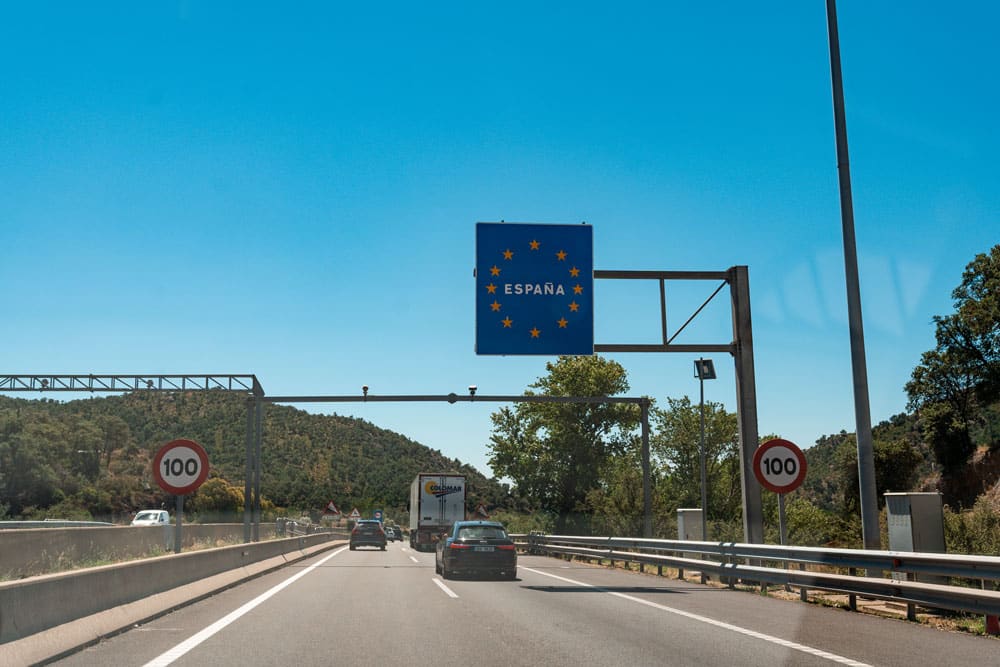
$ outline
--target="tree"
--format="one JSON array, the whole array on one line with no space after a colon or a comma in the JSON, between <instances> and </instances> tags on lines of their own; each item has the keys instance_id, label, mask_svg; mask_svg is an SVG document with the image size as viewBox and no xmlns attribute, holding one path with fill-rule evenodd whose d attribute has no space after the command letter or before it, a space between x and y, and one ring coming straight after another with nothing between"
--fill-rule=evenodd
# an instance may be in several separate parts
<instances>
[{"instance_id":1,"label":"tree","mask_svg":"<svg viewBox=\"0 0 1000 667\"><path fill-rule=\"evenodd\" d=\"M198 514L203 521L210 519L225 521L241 514L244 509L244 491L221 477L213 477L205 482L186 502L186 508L193 513Z\"/></svg>"},{"instance_id":2,"label":"tree","mask_svg":"<svg viewBox=\"0 0 1000 667\"><path fill-rule=\"evenodd\" d=\"M909 491L912 487L917 473L923 461L922 455L913 444L902 438L897 438L885 440L876 438L873 444L873 448L877 498L879 506L884 505L884 493L889 492ZM856 439L854 434L843 434L846 436L837 449L836 454L837 475L842 493L842 510L844 518L860 514L860 498Z\"/></svg>"},{"instance_id":3,"label":"tree","mask_svg":"<svg viewBox=\"0 0 1000 667\"><path fill-rule=\"evenodd\" d=\"M987 418L986 407L1000 399L1000 245L995 245L988 254L980 254L965 268L960 285L952 292L955 311L952 315L934 317L936 346L923 354L906 387L910 408L920 412L924 436L931 446L946 477L955 475L964 465L975 446L971 436L972 425Z\"/></svg>"},{"instance_id":4,"label":"tree","mask_svg":"<svg viewBox=\"0 0 1000 667\"><path fill-rule=\"evenodd\" d=\"M657 474L662 478L659 494L664 507L671 511L679 507L701 507L700 442L700 406L692 404L687 396L679 399L667 399L668 407L664 409L653 408L651 416L655 432L650 440L651 450L661 471ZM740 516L741 508L738 422L735 414L727 412L721 403L709 402L705 404L705 448L708 509L706 517L729 520Z\"/></svg>"},{"instance_id":5,"label":"tree","mask_svg":"<svg viewBox=\"0 0 1000 667\"><path fill-rule=\"evenodd\" d=\"M511 408L504 408L492 414L493 432L491 436L489 461L495 475L512 479L518 491L540 507L557 515L556 532L586 529L580 514L587 510L587 494L602 485L602 476L611 457L620 456L637 443L633 431L638 423L638 410L632 405L601 403L534 403L522 402ZM548 375L531 384L524 395L565 396L616 396L629 390L625 369L619 364L599 357L563 357L546 365Z\"/></svg>"},{"instance_id":6,"label":"tree","mask_svg":"<svg viewBox=\"0 0 1000 667\"><path fill-rule=\"evenodd\" d=\"M637 451L631 451L625 455L611 459L603 476L603 483L588 493L587 503L592 511L592 529L596 534L603 535L626 536L642 534L643 524L643 503L641 463Z\"/></svg>"}]
</instances>

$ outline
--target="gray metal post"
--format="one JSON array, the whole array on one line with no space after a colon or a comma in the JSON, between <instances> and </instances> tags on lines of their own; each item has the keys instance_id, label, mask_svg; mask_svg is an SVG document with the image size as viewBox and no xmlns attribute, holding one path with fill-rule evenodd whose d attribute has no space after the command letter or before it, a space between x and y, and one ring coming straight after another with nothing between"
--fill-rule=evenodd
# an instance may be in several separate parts
<instances>
[{"instance_id":1,"label":"gray metal post","mask_svg":"<svg viewBox=\"0 0 1000 667\"><path fill-rule=\"evenodd\" d=\"M734 335L734 356L736 384L737 415L739 423L741 476L744 515L743 517L745 542L755 544L763 543L763 515L761 489L752 468L753 455L759 444L750 305L748 270L747 266L734 266L728 272L732 304Z\"/></svg>"},{"instance_id":2,"label":"gray metal post","mask_svg":"<svg viewBox=\"0 0 1000 667\"><path fill-rule=\"evenodd\" d=\"M779 492L778 497L779 536L780 545L786 545L787 541L787 529L786 522L785 501L784 503L785 494Z\"/></svg>"},{"instance_id":3,"label":"gray metal post","mask_svg":"<svg viewBox=\"0 0 1000 667\"><path fill-rule=\"evenodd\" d=\"M827 0L827 11L836 138L842 221L854 392L860 499L863 539L866 550L881 548L879 526L869 399L861 305L846 125L846 120L835 0Z\"/></svg>"},{"instance_id":4,"label":"gray metal post","mask_svg":"<svg viewBox=\"0 0 1000 667\"><path fill-rule=\"evenodd\" d=\"M245 455L244 513L243 518L243 539L244 543L252 542L252 489L254 445L254 428L255 400L247 398L247 409Z\"/></svg>"},{"instance_id":5,"label":"gray metal post","mask_svg":"<svg viewBox=\"0 0 1000 667\"><path fill-rule=\"evenodd\" d=\"M702 372L699 372L700 396L700 468L701 498L702 540L710 540L707 528L707 469L705 445L705 426L704 403L704 381ZM703 364L703 359L699 359L699 364Z\"/></svg>"},{"instance_id":6,"label":"gray metal post","mask_svg":"<svg viewBox=\"0 0 1000 667\"><path fill-rule=\"evenodd\" d=\"M652 511L650 469L649 416L649 399L644 397L640 404L641 410L642 463L643 489L643 537L652 538Z\"/></svg>"},{"instance_id":7,"label":"gray metal post","mask_svg":"<svg viewBox=\"0 0 1000 667\"><path fill-rule=\"evenodd\" d=\"M177 554L181 553L182 539L182 519L184 499L184 495L177 495L175 498L175 515L174 538L174 553Z\"/></svg>"},{"instance_id":8,"label":"gray metal post","mask_svg":"<svg viewBox=\"0 0 1000 667\"><path fill-rule=\"evenodd\" d=\"M255 460L254 479L253 508L253 541L256 542L260 540L261 503L260 493L261 494L262 443L263 415L264 405L259 396L255 397L256 411L256 436L254 460Z\"/></svg>"}]
</instances>

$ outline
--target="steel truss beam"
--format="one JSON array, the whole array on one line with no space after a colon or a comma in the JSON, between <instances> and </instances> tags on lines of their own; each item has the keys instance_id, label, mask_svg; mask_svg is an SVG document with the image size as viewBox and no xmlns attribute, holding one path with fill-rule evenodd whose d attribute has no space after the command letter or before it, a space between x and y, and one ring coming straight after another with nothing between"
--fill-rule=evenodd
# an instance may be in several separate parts
<instances>
[{"instance_id":1,"label":"steel truss beam","mask_svg":"<svg viewBox=\"0 0 1000 667\"><path fill-rule=\"evenodd\" d=\"M33 374L29 375L0 375L0 391L111 392L150 391L201 391L218 390L243 392L255 395L263 395L263 390L255 375L203 374L162 375L156 374L132 375L103 375Z\"/></svg>"}]
</instances>

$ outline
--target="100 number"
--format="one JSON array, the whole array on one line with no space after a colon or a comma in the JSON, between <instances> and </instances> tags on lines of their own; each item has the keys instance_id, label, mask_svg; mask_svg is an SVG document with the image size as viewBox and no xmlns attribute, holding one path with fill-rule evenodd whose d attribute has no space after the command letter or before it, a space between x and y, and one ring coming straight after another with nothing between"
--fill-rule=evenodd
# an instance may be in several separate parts
<instances>
[{"instance_id":1,"label":"100 number","mask_svg":"<svg viewBox=\"0 0 1000 667\"><path fill-rule=\"evenodd\" d=\"M795 476L797 472L798 464L796 458L790 457L785 459L775 458L767 458L763 460L763 466L767 475L778 475L783 474Z\"/></svg>"},{"instance_id":2,"label":"100 number","mask_svg":"<svg viewBox=\"0 0 1000 667\"><path fill-rule=\"evenodd\" d=\"M200 467L200 462L197 458L179 459L174 459L166 458L162 460L164 476L172 476L176 477L185 474L189 476L194 476L198 474Z\"/></svg>"}]
</instances>

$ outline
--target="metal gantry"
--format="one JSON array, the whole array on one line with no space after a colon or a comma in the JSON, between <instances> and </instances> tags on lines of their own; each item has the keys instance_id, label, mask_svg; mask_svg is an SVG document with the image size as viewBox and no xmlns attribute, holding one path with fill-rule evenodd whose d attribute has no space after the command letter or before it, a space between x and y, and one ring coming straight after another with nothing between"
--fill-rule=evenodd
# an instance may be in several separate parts
<instances>
[{"instance_id":1,"label":"metal gantry","mask_svg":"<svg viewBox=\"0 0 1000 667\"><path fill-rule=\"evenodd\" d=\"M736 386L737 415L740 437L740 454L744 533L745 542L752 543L763 543L763 516L761 488L752 470L753 455L759 443L748 271L748 266L734 266L725 271L618 271L594 270L595 279L655 280L659 282L660 294L660 317L662 342L657 344L595 344L594 352L621 352L730 353L734 359ZM727 284L729 285L733 339L727 343L693 344L678 344L672 343L687 326ZM668 335L666 312L666 296L665 283L669 280L698 280L723 281L719 286L673 335ZM644 536L651 537L649 526L645 526Z\"/></svg>"},{"instance_id":2,"label":"metal gantry","mask_svg":"<svg viewBox=\"0 0 1000 667\"><path fill-rule=\"evenodd\" d=\"M624 353L631 352L730 353L734 358L736 383L737 417L739 424L744 533L746 543L763 543L763 518L760 486L752 470L753 455L758 445L758 436L748 272L747 266L735 266L725 271L594 271L595 279L659 281L662 343L656 344L595 344L594 352ZM26 375L0 375L0 391L118 392L137 391L234 391L247 394L246 441L246 468L244 494L244 537L246 542L258 540L261 515L261 471L264 403L354 402L502 402L627 403L640 405L641 414L644 537L652 537L651 475L648 419L651 400L647 397L570 397L544 396L459 394L377 396L368 394L366 389L362 395L267 396L254 374L185 374L171 375L151 374L133 375L111 374L30 374ZM730 288L733 340L723 343L675 344L674 340L727 284ZM667 334L665 282L669 280L719 280L721 284L672 336Z\"/></svg>"},{"instance_id":3,"label":"metal gantry","mask_svg":"<svg viewBox=\"0 0 1000 667\"><path fill-rule=\"evenodd\" d=\"M236 391L251 393L263 393L256 376L249 374L238 375L228 374L180 374L172 375L150 374L133 375L115 374L26 374L22 375L0 375L0 391L115 392L142 391L200 391L213 390Z\"/></svg>"},{"instance_id":4,"label":"metal gantry","mask_svg":"<svg viewBox=\"0 0 1000 667\"><path fill-rule=\"evenodd\" d=\"M259 399L265 393L255 374L8 374L0 376L0 391L13 392L21 391L94 393L137 392L214 391L237 392L247 395L246 471L244 495L244 539L248 542L259 538L260 506L260 450L262 405Z\"/></svg>"}]
</instances>

